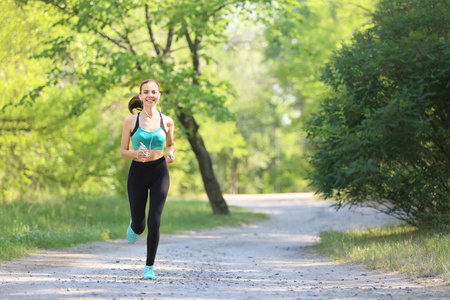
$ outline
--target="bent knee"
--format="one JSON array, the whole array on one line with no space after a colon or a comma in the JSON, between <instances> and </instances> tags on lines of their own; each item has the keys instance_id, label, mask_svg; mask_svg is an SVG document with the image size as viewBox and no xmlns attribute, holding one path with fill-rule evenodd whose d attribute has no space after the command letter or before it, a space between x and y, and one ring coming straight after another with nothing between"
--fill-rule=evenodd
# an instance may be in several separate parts
<instances>
[{"instance_id":1,"label":"bent knee","mask_svg":"<svg viewBox=\"0 0 450 300\"><path fill-rule=\"evenodd\" d=\"M132 229L134 233L139 235L143 233L145 229L145 224L146 223L142 224L133 223L132 225Z\"/></svg>"},{"instance_id":2,"label":"bent knee","mask_svg":"<svg viewBox=\"0 0 450 300\"><path fill-rule=\"evenodd\" d=\"M143 229L139 228L139 230L132 230L138 235L139 235L143 233L145 229L146 228L141 228Z\"/></svg>"}]
</instances>

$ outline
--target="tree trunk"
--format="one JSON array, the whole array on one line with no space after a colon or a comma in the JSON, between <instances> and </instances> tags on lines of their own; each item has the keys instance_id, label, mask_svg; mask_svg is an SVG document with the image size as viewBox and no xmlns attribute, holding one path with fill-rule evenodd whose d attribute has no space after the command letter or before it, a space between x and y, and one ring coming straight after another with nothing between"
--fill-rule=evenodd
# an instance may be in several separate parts
<instances>
[{"instance_id":1,"label":"tree trunk","mask_svg":"<svg viewBox=\"0 0 450 300\"><path fill-rule=\"evenodd\" d=\"M211 159L204 144L203 140L198 132L199 127L191 113L184 110L183 107L179 106L177 117L185 129L187 137L196 156L202 176L206 192L213 210L214 214L229 214L229 209L223 197L222 192L213 171ZM192 79L194 85L200 85L197 76L201 75L200 68L200 61L199 48L201 40L200 35L194 33L195 37L193 43L189 33L186 30L185 34L186 40L192 55L192 64L195 75Z\"/></svg>"},{"instance_id":2,"label":"tree trunk","mask_svg":"<svg viewBox=\"0 0 450 300\"><path fill-rule=\"evenodd\" d=\"M280 157L280 153L279 140L278 136L279 136L278 128L276 127L275 126L274 137L275 156L274 161L274 168L273 175L275 176L274 181L274 192L276 193L280 193L280 186L279 171Z\"/></svg>"},{"instance_id":3,"label":"tree trunk","mask_svg":"<svg viewBox=\"0 0 450 300\"><path fill-rule=\"evenodd\" d=\"M239 175L238 174L238 159L236 158L232 158L232 163L231 182L231 187L232 185L231 192L233 194L237 194L239 193L238 186Z\"/></svg>"},{"instance_id":4,"label":"tree trunk","mask_svg":"<svg viewBox=\"0 0 450 300\"><path fill-rule=\"evenodd\" d=\"M177 118L185 129L186 135L198 161L206 193L207 193L214 214L229 214L229 209L223 197L221 190L214 173L210 156L206 148L203 140L198 131L199 126L192 115L187 113L181 108L179 108Z\"/></svg>"}]
</instances>

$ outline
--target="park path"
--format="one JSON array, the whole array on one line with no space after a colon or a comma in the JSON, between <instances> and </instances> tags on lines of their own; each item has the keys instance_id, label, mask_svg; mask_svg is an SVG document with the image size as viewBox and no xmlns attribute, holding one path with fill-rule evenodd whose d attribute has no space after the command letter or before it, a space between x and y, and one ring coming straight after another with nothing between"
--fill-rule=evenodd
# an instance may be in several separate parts
<instances>
[{"instance_id":1,"label":"park path","mask_svg":"<svg viewBox=\"0 0 450 300\"><path fill-rule=\"evenodd\" d=\"M317 240L317 235L321 230L330 228L343 229L383 224L394 220L369 210L344 210L337 212L330 208L330 202L314 200L312 194L285 194L281 195L226 196L228 204L252 209L270 215L271 220L241 227L166 236L162 236L157 258L155 272L158 278L152 281L142 279L145 251L145 238L140 238L134 246L123 240L95 243L59 251L48 251L23 259L6 262L0 266L0 299L211 299L430 299L450 299L448 285L435 287L413 282L398 274L369 271L358 265L335 263L318 255L312 246Z\"/></svg>"}]
</instances>

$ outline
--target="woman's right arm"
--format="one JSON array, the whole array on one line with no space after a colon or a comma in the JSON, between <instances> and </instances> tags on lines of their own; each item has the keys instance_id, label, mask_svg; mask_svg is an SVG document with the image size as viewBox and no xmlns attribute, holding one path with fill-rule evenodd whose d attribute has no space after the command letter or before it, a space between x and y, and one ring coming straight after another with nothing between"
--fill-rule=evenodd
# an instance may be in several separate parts
<instances>
[{"instance_id":1,"label":"woman's right arm","mask_svg":"<svg viewBox=\"0 0 450 300\"><path fill-rule=\"evenodd\" d=\"M130 140L131 136L131 132L133 128L135 121L136 121L134 116L129 116L125 118L123 128L121 142L121 146L120 153L122 157L126 158L137 159L138 151L136 150L129 150Z\"/></svg>"}]
</instances>

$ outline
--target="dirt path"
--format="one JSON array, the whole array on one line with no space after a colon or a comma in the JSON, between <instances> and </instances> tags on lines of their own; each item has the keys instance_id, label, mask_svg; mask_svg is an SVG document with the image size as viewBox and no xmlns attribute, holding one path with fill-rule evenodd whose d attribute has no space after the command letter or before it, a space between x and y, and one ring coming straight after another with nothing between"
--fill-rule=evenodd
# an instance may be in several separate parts
<instances>
[{"instance_id":1,"label":"dirt path","mask_svg":"<svg viewBox=\"0 0 450 300\"><path fill-rule=\"evenodd\" d=\"M145 238L140 238L135 246L128 244L126 240L96 243L62 251L49 251L23 259L7 262L0 266L0 299L129 299L334 299L450 299L449 286L432 287L410 281L399 275L368 271L359 266L334 263L319 256L311 247L317 239L318 231L329 228L342 229L382 224L392 220L369 211L346 211L334 212L327 202L312 200L312 194L289 194L262 196L227 196L227 203L253 209L270 215L272 220L243 227L162 237L157 256L156 281L142 280L145 251Z\"/></svg>"}]
</instances>

